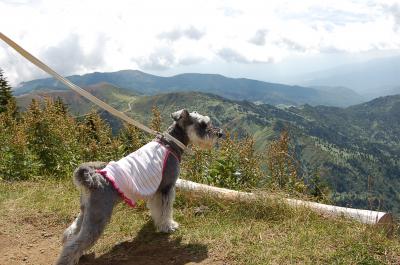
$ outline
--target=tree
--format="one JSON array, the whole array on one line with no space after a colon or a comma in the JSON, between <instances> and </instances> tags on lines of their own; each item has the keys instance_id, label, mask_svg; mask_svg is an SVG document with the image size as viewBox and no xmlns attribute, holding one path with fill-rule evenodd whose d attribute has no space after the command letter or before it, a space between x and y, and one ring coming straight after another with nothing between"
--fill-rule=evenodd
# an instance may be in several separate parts
<instances>
[{"instance_id":1,"label":"tree","mask_svg":"<svg viewBox=\"0 0 400 265\"><path fill-rule=\"evenodd\" d=\"M156 131L161 131L162 121L161 114L157 106L153 106L152 109L152 117L151 121L150 128Z\"/></svg>"},{"instance_id":2,"label":"tree","mask_svg":"<svg viewBox=\"0 0 400 265\"><path fill-rule=\"evenodd\" d=\"M27 141L28 148L35 156L40 164L39 169L40 173L44 175L52 175L61 177L72 172L73 168L77 166L80 161L80 154L81 146L78 140L78 131L76 122L71 115L61 112L59 106L54 103L53 99L46 97L44 101L41 105L37 100L33 100L26 113L24 113L23 118L26 123Z\"/></svg>"},{"instance_id":3,"label":"tree","mask_svg":"<svg viewBox=\"0 0 400 265\"><path fill-rule=\"evenodd\" d=\"M7 105L12 104L13 108L15 108L15 112L16 112L16 108L15 99L12 94L11 87L8 82L6 78L2 69L0 67L0 113L5 112L7 109Z\"/></svg>"},{"instance_id":4,"label":"tree","mask_svg":"<svg viewBox=\"0 0 400 265\"><path fill-rule=\"evenodd\" d=\"M65 104L62 98L58 96L54 102L54 106L58 113L63 115L67 115L68 113L68 108L67 104Z\"/></svg>"},{"instance_id":5,"label":"tree","mask_svg":"<svg viewBox=\"0 0 400 265\"><path fill-rule=\"evenodd\" d=\"M285 190L292 191L302 192L306 189L303 181L300 177L298 173L298 169L299 163L295 156L294 150L292 150L291 145L291 140L288 131L285 129L283 129L280 135L279 139L272 141L267 150L266 159L267 157L267 165L271 179L271 184Z\"/></svg>"}]
</instances>

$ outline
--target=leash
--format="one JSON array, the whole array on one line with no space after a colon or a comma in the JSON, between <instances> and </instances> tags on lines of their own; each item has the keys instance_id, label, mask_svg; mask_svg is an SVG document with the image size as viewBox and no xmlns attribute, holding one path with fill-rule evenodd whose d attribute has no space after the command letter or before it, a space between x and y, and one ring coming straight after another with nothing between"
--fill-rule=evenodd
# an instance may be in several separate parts
<instances>
[{"instance_id":1,"label":"leash","mask_svg":"<svg viewBox=\"0 0 400 265\"><path fill-rule=\"evenodd\" d=\"M96 105L112 114L113 115L121 119L129 124L133 125L142 130L150 134L163 137L168 140L172 141L185 151L191 152L184 144L166 132L161 133L150 128L134 120L128 116L124 113L117 110L103 101L99 99L80 87L71 82L56 72L52 69L20 46L1 32L0 33L0 38L11 47L25 58L38 67L53 77L61 82L74 91L87 99Z\"/></svg>"}]
</instances>

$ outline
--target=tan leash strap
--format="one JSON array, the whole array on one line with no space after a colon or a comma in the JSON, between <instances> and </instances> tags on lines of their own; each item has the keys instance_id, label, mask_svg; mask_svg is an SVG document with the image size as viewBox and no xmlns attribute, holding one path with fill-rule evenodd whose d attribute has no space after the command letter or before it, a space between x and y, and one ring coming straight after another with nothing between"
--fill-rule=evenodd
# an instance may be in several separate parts
<instances>
[{"instance_id":1,"label":"tan leash strap","mask_svg":"<svg viewBox=\"0 0 400 265\"><path fill-rule=\"evenodd\" d=\"M129 124L133 125L144 131L153 135L162 135L168 139L171 140L184 150L187 150L187 147L181 142L169 134L165 132L163 134L152 129L134 120L128 116L124 113L117 110L103 101L99 99L80 87L74 84L67 79L60 75L38 59L24 49L1 32L0 33L0 38L15 50L32 63L67 86L68 87L106 111L121 119Z\"/></svg>"}]
</instances>

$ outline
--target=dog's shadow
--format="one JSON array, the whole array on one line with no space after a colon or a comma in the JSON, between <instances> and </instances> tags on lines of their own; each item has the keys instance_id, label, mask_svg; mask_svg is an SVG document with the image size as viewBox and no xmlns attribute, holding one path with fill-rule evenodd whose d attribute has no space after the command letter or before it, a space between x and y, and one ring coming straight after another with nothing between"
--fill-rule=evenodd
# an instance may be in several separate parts
<instances>
[{"instance_id":1,"label":"dog's shadow","mask_svg":"<svg viewBox=\"0 0 400 265\"><path fill-rule=\"evenodd\" d=\"M155 232L152 221L148 221L137 234L136 238L131 241L127 241L120 243L112 248L109 252L95 258L89 255L81 258L79 265L145 265L152 264L156 265L161 264L167 264L182 265L191 262L199 263L208 257L208 249L206 245L200 244L184 244L181 237L175 238L170 237L168 234Z\"/></svg>"}]
</instances>

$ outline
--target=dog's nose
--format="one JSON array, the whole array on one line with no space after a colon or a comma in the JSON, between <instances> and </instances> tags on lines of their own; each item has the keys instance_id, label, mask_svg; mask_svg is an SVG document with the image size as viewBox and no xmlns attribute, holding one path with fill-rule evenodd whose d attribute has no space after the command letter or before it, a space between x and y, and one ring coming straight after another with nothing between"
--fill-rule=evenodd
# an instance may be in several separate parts
<instances>
[{"instance_id":1,"label":"dog's nose","mask_svg":"<svg viewBox=\"0 0 400 265\"><path fill-rule=\"evenodd\" d=\"M220 129L219 132L217 132L218 139L219 138L225 137L225 134L224 134L222 129Z\"/></svg>"}]
</instances>

